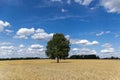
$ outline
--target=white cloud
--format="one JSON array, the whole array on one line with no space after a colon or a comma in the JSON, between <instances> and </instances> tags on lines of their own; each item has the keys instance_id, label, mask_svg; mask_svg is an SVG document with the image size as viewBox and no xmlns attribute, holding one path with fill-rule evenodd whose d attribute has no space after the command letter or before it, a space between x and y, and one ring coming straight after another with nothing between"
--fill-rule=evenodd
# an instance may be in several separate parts
<instances>
[{"instance_id":1,"label":"white cloud","mask_svg":"<svg viewBox=\"0 0 120 80\"><path fill-rule=\"evenodd\" d=\"M36 31L34 28L27 29L29 28L20 28L17 32L15 36L13 37L16 38L28 39L29 35L32 39L40 40L44 40L51 39L53 37L53 33L48 34L48 33L43 30L45 29L40 29L39 27Z\"/></svg>"},{"instance_id":2,"label":"white cloud","mask_svg":"<svg viewBox=\"0 0 120 80\"><path fill-rule=\"evenodd\" d=\"M16 38L22 38L27 39L29 35L33 34L35 31L35 29L33 28L27 29L29 28L21 28L17 31L16 36L13 37Z\"/></svg>"},{"instance_id":3,"label":"white cloud","mask_svg":"<svg viewBox=\"0 0 120 80\"><path fill-rule=\"evenodd\" d=\"M85 46L96 45L100 44L99 43L98 41L93 41L91 42L87 40L71 40L72 45L73 44Z\"/></svg>"},{"instance_id":4,"label":"white cloud","mask_svg":"<svg viewBox=\"0 0 120 80\"><path fill-rule=\"evenodd\" d=\"M10 25L10 23L5 21L5 22L1 20L0 21L0 32L2 32L3 31L5 27L9 27Z\"/></svg>"},{"instance_id":5,"label":"white cloud","mask_svg":"<svg viewBox=\"0 0 120 80\"><path fill-rule=\"evenodd\" d=\"M86 6L90 5L93 0L74 0L72 1L81 5ZM52 2L56 2L63 3L63 2L68 4L71 4L72 0L51 0ZM65 1L66 2L64 2L64 1Z\"/></svg>"},{"instance_id":6,"label":"white cloud","mask_svg":"<svg viewBox=\"0 0 120 80\"><path fill-rule=\"evenodd\" d=\"M32 35L32 39L43 40L51 39L53 37L53 33L48 34L48 32L47 34L44 30L38 29L37 29L35 33Z\"/></svg>"},{"instance_id":7,"label":"white cloud","mask_svg":"<svg viewBox=\"0 0 120 80\"><path fill-rule=\"evenodd\" d=\"M53 2L62 2L62 0L50 0Z\"/></svg>"},{"instance_id":8,"label":"white cloud","mask_svg":"<svg viewBox=\"0 0 120 80\"><path fill-rule=\"evenodd\" d=\"M71 0L67 0L67 4L71 4Z\"/></svg>"},{"instance_id":9,"label":"white cloud","mask_svg":"<svg viewBox=\"0 0 120 80\"><path fill-rule=\"evenodd\" d=\"M73 48L72 51L79 51L81 49L77 48Z\"/></svg>"},{"instance_id":10,"label":"white cloud","mask_svg":"<svg viewBox=\"0 0 120 80\"><path fill-rule=\"evenodd\" d=\"M4 58L8 57L10 58L13 57L37 57L35 56L40 57L45 57L45 50L43 45L37 44L28 45L26 46L22 44L18 45L20 46L6 45L0 45L0 56L1 58L6 57Z\"/></svg>"},{"instance_id":11,"label":"white cloud","mask_svg":"<svg viewBox=\"0 0 120 80\"><path fill-rule=\"evenodd\" d=\"M81 54L96 54L97 53L96 50L92 50L88 48L83 48L79 51L81 51Z\"/></svg>"},{"instance_id":12,"label":"white cloud","mask_svg":"<svg viewBox=\"0 0 120 80\"><path fill-rule=\"evenodd\" d=\"M19 45L19 46L16 51L17 51L18 56L23 56L24 57L29 56L33 56L31 57L38 55L43 54L41 55L46 55L43 53L45 53L44 48L44 46L39 44L33 44L27 47L24 45L23 44ZM41 57L42 57L43 56L41 56Z\"/></svg>"},{"instance_id":13,"label":"white cloud","mask_svg":"<svg viewBox=\"0 0 120 80\"><path fill-rule=\"evenodd\" d=\"M73 48L72 50L73 54L78 54L76 55L81 54L96 54L97 53L96 50L94 50L87 48Z\"/></svg>"},{"instance_id":14,"label":"white cloud","mask_svg":"<svg viewBox=\"0 0 120 80\"><path fill-rule=\"evenodd\" d=\"M39 44L32 44L27 50L28 53L37 54L45 53L44 48L44 46Z\"/></svg>"},{"instance_id":15,"label":"white cloud","mask_svg":"<svg viewBox=\"0 0 120 80\"><path fill-rule=\"evenodd\" d=\"M61 10L62 14L63 13L67 12L67 10L63 8Z\"/></svg>"},{"instance_id":16,"label":"white cloud","mask_svg":"<svg viewBox=\"0 0 120 80\"><path fill-rule=\"evenodd\" d=\"M96 34L96 36L101 36L105 34L110 34L112 32L110 31L103 31L101 32Z\"/></svg>"},{"instance_id":17,"label":"white cloud","mask_svg":"<svg viewBox=\"0 0 120 80\"><path fill-rule=\"evenodd\" d=\"M74 0L75 2L81 5L87 6L94 0Z\"/></svg>"},{"instance_id":18,"label":"white cloud","mask_svg":"<svg viewBox=\"0 0 120 80\"><path fill-rule=\"evenodd\" d=\"M113 13L120 13L120 0L101 0L101 6L102 6L108 11L106 12Z\"/></svg>"},{"instance_id":19,"label":"white cloud","mask_svg":"<svg viewBox=\"0 0 120 80\"><path fill-rule=\"evenodd\" d=\"M114 48L108 48L101 50L101 53L114 53L115 52Z\"/></svg>"},{"instance_id":20,"label":"white cloud","mask_svg":"<svg viewBox=\"0 0 120 80\"><path fill-rule=\"evenodd\" d=\"M19 55L27 53L26 52L26 50L24 49L18 49L17 52Z\"/></svg>"},{"instance_id":21,"label":"white cloud","mask_svg":"<svg viewBox=\"0 0 120 80\"><path fill-rule=\"evenodd\" d=\"M104 32L99 32L101 33L96 34L96 36L100 36L104 34Z\"/></svg>"},{"instance_id":22,"label":"white cloud","mask_svg":"<svg viewBox=\"0 0 120 80\"><path fill-rule=\"evenodd\" d=\"M1 46L0 48L3 50L12 50L16 47L12 46Z\"/></svg>"},{"instance_id":23,"label":"white cloud","mask_svg":"<svg viewBox=\"0 0 120 80\"><path fill-rule=\"evenodd\" d=\"M19 48L25 48L25 47L22 43L21 45L20 43Z\"/></svg>"},{"instance_id":24,"label":"white cloud","mask_svg":"<svg viewBox=\"0 0 120 80\"><path fill-rule=\"evenodd\" d=\"M43 45L37 44L33 44L33 46L32 44L30 48L33 49L39 49L43 48Z\"/></svg>"},{"instance_id":25,"label":"white cloud","mask_svg":"<svg viewBox=\"0 0 120 80\"><path fill-rule=\"evenodd\" d=\"M69 40L70 39L70 35L66 35L65 38Z\"/></svg>"},{"instance_id":26,"label":"white cloud","mask_svg":"<svg viewBox=\"0 0 120 80\"><path fill-rule=\"evenodd\" d=\"M35 30L34 29L34 28L29 29L27 28L22 28L17 31L17 35L28 35L33 34Z\"/></svg>"},{"instance_id":27,"label":"white cloud","mask_svg":"<svg viewBox=\"0 0 120 80\"><path fill-rule=\"evenodd\" d=\"M6 28L5 32L10 33L12 33L14 31L7 29Z\"/></svg>"},{"instance_id":28,"label":"white cloud","mask_svg":"<svg viewBox=\"0 0 120 80\"><path fill-rule=\"evenodd\" d=\"M102 50L101 49L101 53L114 53L115 51L115 49L111 47L113 46L109 43L105 43L105 44L101 46L105 48Z\"/></svg>"},{"instance_id":29,"label":"white cloud","mask_svg":"<svg viewBox=\"0 0 120 80\"><path fill-rule=\"evenodd\" d=\"M34 32L39 33L44 33L45 32L44 29L41 29L39 28Z\"/></svg>"},{"instance_id":30,"label":"white cloud","mask_svg":"<svg viewBox=\"0 0 120 80\"><path fill-rule=\"evenodd\" d=\"M101 46L105 48L110 48L112 45L110 43L106 43Z\"/></svg>"},{"instance_id":31,"label":"white cloud","mask_svg":"<svg viewBox=\"0 0 120 80\"><path fill-rule=\"evenodd\" d=\"M15 49L15 47L13 46L0 46L0 56L4 56L2 55L6 56L11 55L14 53Z\"/></svg>"},{"instance_id":32,"label":"white cloud","mask_svg":"<svg viewBox=\"0 0 120 80\"><path fill-rule=\"evenodd\" d=\"M5 46L6 45L10 45L14 43L8 42L1 42L1 44L0 45Z\"/></svg>"}]
</instances>

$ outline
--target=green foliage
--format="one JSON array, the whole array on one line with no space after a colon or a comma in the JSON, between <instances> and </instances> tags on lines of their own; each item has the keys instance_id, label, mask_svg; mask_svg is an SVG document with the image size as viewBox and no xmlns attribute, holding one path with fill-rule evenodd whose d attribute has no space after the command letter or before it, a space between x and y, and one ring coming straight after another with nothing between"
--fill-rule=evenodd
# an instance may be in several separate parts
<instances>
[{"instance_id":1,"label":"green foliage","mask_svg":"<svg viewBox=\"0 0 120 80\"><path fill-rule=\"evenodd\" d=\"M47 51L46 49L46 54L49 58L56 59L54 58L66 59L64 58L68 57L70 49L70 44L69 40L66 39L63 34L55 33L57 34L54 34L52 39L49 41L48 42L46 47Z\"/></svg>"},{"instance_id":2,"label":"green foliage","mask_svg":"<svg viewBox=\"0 0 120 80\"><path fill-rule=\"evenodd\" d=\"M98 55L97 57L95 54L92 54L88 55L74 55L70 56L70 59L100 59Z\"/></svg>"}]
</instances>

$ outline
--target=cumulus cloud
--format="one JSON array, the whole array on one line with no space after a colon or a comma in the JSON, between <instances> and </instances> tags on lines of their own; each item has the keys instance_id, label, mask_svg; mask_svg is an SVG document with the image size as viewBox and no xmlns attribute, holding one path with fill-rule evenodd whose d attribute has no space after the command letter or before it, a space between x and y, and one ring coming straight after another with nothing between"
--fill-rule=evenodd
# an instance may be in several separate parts
<instances>
[{"instance_id":1,"label":"cumulus cloud","mask_svg":"<svg viewBox=\"0 0 120 80\"><path fill-rule=\"evenodd\" d=\"M6 57L4 58L8 57L6 58L10 57L8 58L15 57L37 57L35 56L40 57L38 56L42 57L45 57L45 49L43 45L38 44L34 44L25 46L24 44L20 44L19 46L13 46L12 44L10 45L0 45L0 57L3 57L1 58Z\"/></svg>"},{"instance_id":2,"label":"cumulus cloud","mask_svg":"<svg viewBox=\"0 0 120 80\"><path fill-rule=\"evenodd\" d=\"M111 33L111 31L103 31L101 32L96 34L96 36L102 36L102 35Z\"/></svg>"},{"instance_id":3,"label":"cumulus cloud","mask_svg":"<svg viewBox=\"0 0 120 80\"><path fill-rule=\"evenodd\" d=\"M102 50L101 49L101 53L114 53L115 51L115 49L111 47L113 46L109 43L105 43L105 44L101 46L105 48Z\"/></svg>"},{"instance_id":4,"label":"cumulus cloud","mask_svg":"<svg viewBox=\"0 0 120 80\"><path fill-rule=\"evenodd\" d=\"M10 25L10 23L6 21L5 22L1 20L0 21L0 32L2 32L3 31L5 27L9 27Z\"/></svg>"},{"instance_id":5,"label":"cumulus cloud","mask_svg":"<svg viewBox=\"0 0 120 80\"><path fill-rule=\"evenodd\" d=\"M33 28L27 29L29 28L21 28L17 31L16 36L13 37L18 38L22 38L27 39L29 35L33 34L35 31L35 29Z\"/></svg>"},{"instance_id":6,"label":"cumulus cloud","mask_svg":"<svg viewBox=\"0 0 120 80\"><path fill-rule=\"evenodd\" d=\"M43 48L43 45L37 44L33 44L33 46L32 44L30 48L33 49L39 49Z\"/></svg>"},{"instance_id":7,"label":"cumulus cloud","mask_svg":"<svg viewBox=\"0 0 120 80\"><path fill-rule=\"evenodd\" d=\"M26 28L22 28L17 31L17 35L28 35L33 34L35 30L33 29L35 28L29 28L31 29Z\"/></svg>"},{"instance_id":8,"label":"cumulus cloud","mask_svg":"<svg viewBox=\"0 0 120 80\"><path fill-rule=\"evenodd\" d=\"M81 49L77 48L73 48L72 51L79 51Z\"/></svg>"},{"instance_id":9,"label":"cumulus cloud","mask_svg":"<svg viewBox=\"0 0 120 80\"><path fill-rule=\"evenodd\" d=\"M81 51L81 54L96 54L97 53L96 50L92 50L88 48L83 48L79 51Z\"/></svg>"},{"instance_id":10,"label":"cumulus cloud","mask_svg":"<svg viewBox=\"0 0 120 80\"><path fill-rule=\"evenodd\" d=\"M31 29L25 28L21 28L15 33L17 34L13 37L16 38L28 39L28 37L31 37L33 39L40 40L44 40L51 39L53 35L53 33L48 34L48 33L43 30L45 29L41 29L39 28L35 30L34 28L29 28Z\"/></svg>"},{"instance_id":11,"label":"cumulus cloud","mask_svg":"<svg viewBox=\"0 0 120 80\"><path fill-rule=\"evenodd\" d=\"M96 45L100 44L99 43L98 41L93 41L91 42L87 40L71 40L72 45L73 44L85 46Z\"/></svg>"},{"instance_id":12,"label":"cumulus cloud","mask_svg":"<svg viewBox=\"0 0 120 80\"><path fill-rule=\"evenodd\" d=\"M66 35L65 38L69 40L70 40L70 35Z\"/></svg>"},{"instance_id":13,"label":"cumulus cloud","mask_svg":"<svg viewBox=\"0 0 120 80\"><path fill-rule=\"evenodd\" d=\"M19 56L25 56L23 57L27 56L31 56L29 55L36 56L34 55L38 54L44 53L44 46L39 44L33 44L27 47L25 45L21 44L21 46L20 44L17 50L16 50Z\"/></svg>"},{"instance_id":14,"label":"cumulus cloud","mask_svg":"<svg viewBox=\"0 0 120 80\"><path fill-rule=\"evenodd\" d=\"M53 2L62 2L62 0L50 0Z\"/></svg>"},{"instance_id":15,"label":"cumulus cloud","mask_svg":"<svg viewBox=\"0 0 120 80\"><path fill-rule=\"evenodd\" d=\"M94 50L87 48L73 48L72 50L73 54L96 54L97 53L96 50Z\"/></svg>"},{"instance_id":16,"label":"cumulus cloud","mask_svg":"<svg viewBox=\"0 0 120 80\"><path fill-rule=\"evenodd\" d=\"M74 1L70 0L51 0L51 2L55 2L64 3L71 4L71 2L74 2L84 6L86 6L90 5L93 0L72 0Z\"/></svg>"},{"instance_id":17,"label":"cumulus cloud","mask_svg":"<svg viewBox=\"0 0 120 80\"><path fill-rule=\"evenodd\" d=\"M105 48L110 48L112 45L110 43L106 43L101 46Z\"/></svg>"},{"instance_id":18,"label":"cumulus cloud","mask_svg":"<svg viewBox=\"0 0 120 80\"><path fill-rule=\"evenodd\" d=\"M32 44L27 50L28 53L36 54L45 53L44 50L44 46L39 44Z\"/></svg>"},{"instance_id":19,"label":"cumulus cloud","mask_svg":"<svg viewBox=\"0 0 120 80\"><path fill-rule=\"evenodd\" d=\"M0 46L1 45L4 46L14 44L10 42L1 42Z\"/></svg>"},{"instance_id":20,"label":"cumulus cloud","mask_svg":"<svg viewBox=\"0 0 120 80\"><path fill-rule=\"evenodd\" d=\"M75 2L81 5L87 6L94 0L74 0Z\"/></svg>"},{"instance_id":21,"label":"cumulus cloud","mask_svg":"<svg viewBox=\"0 0 120 80\"><path fill-rule=\"evenodd\" d=\"M25 48L25 47L22 43L21 45L20 43L19 48Z\"/></svg>"},{"instance_id":22,"label":"cumulus cloud","mask_svg":"<svg viewBox=\"0 0 120 80\"><path fill-rule=\"evenodd\" d=\"M0 53L1 55L0 56L4 55L8 55L6 56L13 54L15 49L15 47L13 46L0 46Z\"/></svg>"},{"instance_id":23,"label":"cumulus cloud","mask_svg":"<svg viewBox=\"0 0 120 80\"><path fill-rule=\"evenodd\" d=\"M102 6L108 11L106 12L113 13L120 13L120 0L101 0L101 6Z\"/></svg>"},{"instance_id":24,"label":"cumulus cloud","mask_svg":"<svg viewBox=\"0 0 120 80\"><path fill-rule=\"evenodd\" d=\"M37 29L35 33L32 35L32 39L40 40L44 40L51 39L53 37L53 33L51 33L49 34L42 29Z\"/></svg>"},{"instance_id":25,"label":"cumulus cloud","mask_svg":"<svg viewBox=\"0 0 120 80\"><path fill-rule=\"evenodd\" d=\"M1 48L0 46L1 49L6 50L12 50L16 47L12 46L2 46Z\"/></svg>"},{"instance_id":26,"label":"cumulus cloud","mask_svg":"<svg viewBox=\"0 0 120 80\"><path fill-rule=\"evenodd\" d=\"M101 53L114 53L115 52L114 48L108 48L101 50Z\"/></svg>"},{"instance_id":27,"label":"cumulus cloud","mask_svg":"<svg viewBox=\"0 0 120 80\"><path fill-rule=\"evenodd\" d=\"M44 33L45 32L44 29L41 29L39 28L34 32L39 33Z\"/></svg>"}]
</instances>

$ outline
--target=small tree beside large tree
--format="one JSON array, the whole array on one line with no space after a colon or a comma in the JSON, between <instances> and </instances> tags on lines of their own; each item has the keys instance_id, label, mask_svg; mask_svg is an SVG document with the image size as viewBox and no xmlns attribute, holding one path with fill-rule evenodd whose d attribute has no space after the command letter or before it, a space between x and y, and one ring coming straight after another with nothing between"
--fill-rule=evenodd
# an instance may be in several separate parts
<instances>
[{"instance_id":1,"label":"small tree beside large tree","mask_svg":"<svg viewBox=\"0 0 120 80\"><path fill-rule=\"evenodd\" d=\"M59 59L64 59L68 57L70 49L70 43L68 39L66 38L65 37L63 34L57 33L55 34L54 34L52 39L49 41L48 42L46 48L46 54L49 58L53 59L57 58L57 63L59 63Z\"/></svg>"}]
</instances>

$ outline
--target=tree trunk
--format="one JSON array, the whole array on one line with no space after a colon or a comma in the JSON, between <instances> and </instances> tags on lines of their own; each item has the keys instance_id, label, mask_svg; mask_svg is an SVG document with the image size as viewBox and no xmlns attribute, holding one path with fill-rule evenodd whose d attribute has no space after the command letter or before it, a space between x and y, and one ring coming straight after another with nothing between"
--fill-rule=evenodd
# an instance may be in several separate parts
<instances>
[{"instance_id":1,"label":"tree trunk","mask_svg":"<svg viewBox=\"0 0 120 80\"><path fill-rule=\"evenodd\" d=\"M57 57L57 63L59 63L59 57Z\"/></svg>"}]
</instances>

